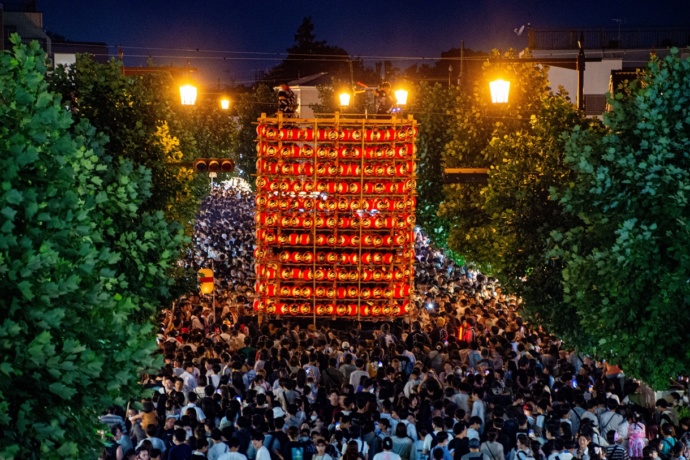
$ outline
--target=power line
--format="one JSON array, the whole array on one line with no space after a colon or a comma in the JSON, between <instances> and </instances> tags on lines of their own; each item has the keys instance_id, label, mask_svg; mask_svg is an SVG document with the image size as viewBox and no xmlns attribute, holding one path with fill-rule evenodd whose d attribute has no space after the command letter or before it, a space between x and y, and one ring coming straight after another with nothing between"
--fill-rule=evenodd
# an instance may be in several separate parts
<instances>
[{"instance_id":1,"label":"power line","mask_svg":"<svg viewBox=\"0 0 690 460\"><path fill-rule=\"evenodd\" d=\"M379 54L375 55L354 55L307 53L273 52L221 50L216 50L197 48L177 48L118 45L114 48L125 50L146 50L157 51L178 52L184 54L161 54L157 55L145 54L129 54L125 53L125 57L143 57L203 59L222 60L276 60L288 58L312 58L322 60L344 61L355 60L383 60L432 61L443 60L460 61L461 56L400 56ZM487 59L488 56L464 56L463 61L482 61ZM224 56L198 56L205 53L226 55ZM235 57L231 55L250 55L250 57Z\"/></svg>"}]
</instances>

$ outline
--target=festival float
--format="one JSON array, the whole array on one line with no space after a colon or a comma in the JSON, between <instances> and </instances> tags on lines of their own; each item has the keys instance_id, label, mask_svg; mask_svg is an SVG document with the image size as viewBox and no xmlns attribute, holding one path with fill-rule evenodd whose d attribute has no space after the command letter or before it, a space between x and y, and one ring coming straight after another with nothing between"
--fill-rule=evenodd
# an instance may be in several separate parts
<instances>
[{"instance_id":1,"label":"festival float","mask_svg":"<svg viewBox=\"0 0 690 460\"><path fill-rule=\"evenodd\" d=\"M255 291L254 310L265 316L327 317L364 320L385 319L406 315L410 309L414 282L414 235L416 200L416 144L418 125L412 117L403 118L395 114L384 118L346 118L336 114L331 118L304 119L262 116L258 121L257 132Z\"/></svg>"}]
</instances>

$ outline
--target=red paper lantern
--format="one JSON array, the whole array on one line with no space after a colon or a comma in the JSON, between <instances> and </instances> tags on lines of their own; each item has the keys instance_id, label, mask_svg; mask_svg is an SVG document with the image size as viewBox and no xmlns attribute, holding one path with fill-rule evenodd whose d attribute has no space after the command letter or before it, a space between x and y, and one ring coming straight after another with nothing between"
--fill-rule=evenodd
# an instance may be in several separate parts
<instances>
[{"instance_id":1,"label":"red paper lantern","mask_svg":"<svg viewBox=\"0 0 690 460\"><path fill-rule=\"evenodd\" d=\"M311 129L303 128L298 131L298 139L310 141L314 139L314 131Z\"/></svg>"},{"instance_id":2,"label":"red paper lantern","mask_svg":"<svg viewBox=\"0 0 690 460\"><path fill-rule=\"evenodd\" d=\"M265 137L269 139L277 139L278 137L278 129L273 127L267 127L264 132L265 133Z\"/></svg>"},{"instance_id":3,"label":"red paper lantern","mask_svg":"<svg viewBox=\"0 0 690 460\"><path fill-rule=\"evenodd\" d=\"M312 147L308 145L303 145L299 150L299 156L305 158L313 158L314 154L314 151Z\"/></svg>"}]
</instances>

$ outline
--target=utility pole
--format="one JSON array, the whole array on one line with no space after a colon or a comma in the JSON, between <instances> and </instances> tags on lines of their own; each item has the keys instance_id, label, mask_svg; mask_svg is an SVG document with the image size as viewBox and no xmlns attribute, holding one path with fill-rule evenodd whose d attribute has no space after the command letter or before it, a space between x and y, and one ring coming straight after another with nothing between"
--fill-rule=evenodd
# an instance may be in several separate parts
<instances>
[{"instance_id":1,"label":"utility pole","mask_svg":"<svg viewBox=\"0 0 690 460\"><path fill-rule=\"evenodd\" d=\"M463 75L464 57L464 40L461 40L460 57L460 67L458 79L458 86L460 89L462 82Z\"/></svg>"},{"instance_id":2,"label":"utility pole","mask_svg":"<svg viewBox=\"0 0 690 460\"><path fill-rule=\"evenodd\" d=\"M585 65L584 38L584 34L582 31L580 37L578 41L578 47L579 51L576 63L576 68L578 72L578 81L577 102L577 106L579 111L584 111L585 107L584 98L584 77Z\"/></svg>"}]
</instances>

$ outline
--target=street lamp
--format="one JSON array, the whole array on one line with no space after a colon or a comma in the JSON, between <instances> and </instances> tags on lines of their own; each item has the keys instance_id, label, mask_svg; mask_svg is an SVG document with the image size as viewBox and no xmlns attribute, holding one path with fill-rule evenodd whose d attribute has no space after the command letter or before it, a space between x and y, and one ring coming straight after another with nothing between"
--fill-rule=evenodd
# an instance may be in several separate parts
<instances>
[{"instance_id":1,"label":"street lamp","mask_svg":"<svg viewBox=\"0 0 690 460\"><path fill-rule=\"evenodd\" d=\"M197 88L189 83L184 85L180 86L180 90L181 104L187 106L187 105L194 106L197 98Z\"/></svg>"},{"instance_id":2,"label":"street lamp","mask_svg":"<svg viewBox=\"0 0 690 460\"><path fill-rule=\"evenodd\" d=\"M504 104L508 102L510 87L510 82L506 80L500 79L496 79L498 80L491 81L490 84L491 99L493 104Z\"/></svg>"},{"instance_id":3,"label":"street lamp","mask_svg":"<svg viewBox=\"0 0 690 460\"><path fill-rule=\"evenodd\" d=\"M230 104L230 100L227 98L222 98L220 101L221 109L224 110L229 110Z\"/></svg>"},{"instance_id":4,"label":"street lamp","mask_svg":"<svg viewBox=\"0 0 690 460\"><path fill-rule=\"evenodd\" d=\"M584 74L586 62L601 62L602 58L586 58L584 47L584 35L582 32L578 41L578 55L574 58L569 57L561 58L541 57L543 58L506 58L490 59L491 62L516 63L532 63L575 70L577 71L577 91L576 104L579 111L585 111L584 90ZM503 85L508 85L505 91L505 99L498 99L494 95L494 86L502 80L497 80L490 83L490 90L493 103L506 103L508 100L509 82L504 82ZM500 91L497 85L496 94Z\"/></svg>"},{"instance_id":5,"label":"street lamp","mask_svg":"<svg viewBox=\"0 0 690 460\"><path fill-rule=\"evenodd\" d=\"M395 91L395 96L397 105L407 105L408 91L403 89L400 89Z\"/></svg>"},{"instance_id":6,"label":"street lamp","mask_svg":"<svg viewBox=\"0 0 690 460\"><path fill-rule=\"evenodd\" d=\"M350 93L344 92L340 94L339 93L339 98L340 106L343 107L347 107L350 105L351 95Z\"/></svg>"}]
</instances>

